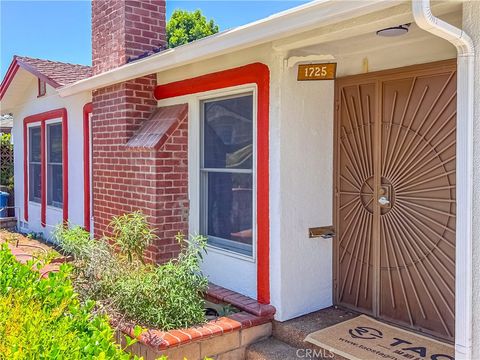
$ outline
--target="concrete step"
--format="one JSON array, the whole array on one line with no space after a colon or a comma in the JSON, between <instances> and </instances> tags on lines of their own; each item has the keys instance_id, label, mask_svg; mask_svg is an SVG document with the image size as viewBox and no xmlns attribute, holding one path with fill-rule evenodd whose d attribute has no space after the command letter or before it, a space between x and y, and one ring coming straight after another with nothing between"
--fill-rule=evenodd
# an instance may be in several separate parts
<instances>
[{"instance_id":1,"label":"concrete step","mask_svg":"<svg viewBox=\"0 0 480 360\"><path fill-rule=\"evenodd\" d=\"M272 337L268 339L254 344L248 347L246 353L246 360L283 360L316 359L343 360L344 358L331 352L304 341L307 335L311 333L328 327L357 316L358 314L342 309L334 307L330 307L307 315L283 322L273 321L273 328Z\"/></svg>"},{"instance_id":2,"label":"concrete step","mask_svg":"<svg viewBox=\"0 0 480 360\"><path fill-rule=\"evenodd\" d=\"M301 357L302 354L298 352L299 350L284 343L274 338L269 338L269 339L256 343L248 347L246 351L246 360L291 360L304 358L306 357Z\"/></svg>"},{"instance_id":3,"label":"concrete step","mask_svg":"<svg viewBox=\"0 0 480 360\"><path fill-rule=\"evenodd\" d=\"M348 360L321 348L313 349L307 347L295 348L273 337L266 340L254 344L247 348L245 356L245 360L313 360L317 360L321 359L326 360Z\"/></svg>"},{"instance_id":4,"label":"concrete step","mask_svg":"<svg viewBox=\"0 0 480 360\"><path fill-rule=\"evenodd\" d=\"M331 307L319 311L296 318L283 322L274 321L273 326L273 337L295 348L307 348L314 349L319 348L314 345L303 341L308 334L331 326L357 316L358 314L347 310L335 307Z\"/></svg>"}]
</instances>

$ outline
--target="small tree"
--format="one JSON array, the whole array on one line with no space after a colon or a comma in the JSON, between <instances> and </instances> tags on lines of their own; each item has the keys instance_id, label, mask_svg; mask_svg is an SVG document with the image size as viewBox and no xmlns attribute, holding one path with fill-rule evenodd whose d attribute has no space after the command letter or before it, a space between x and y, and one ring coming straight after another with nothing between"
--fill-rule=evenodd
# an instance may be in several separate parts
<instances>
[{"instance_id":1,"label":"small tree","mask_svg":"<svg viewBox=\"0 0 480 360\"><path fill-rule=\"evenodd\" d=\"M214 34L219 31L219 27L215 23L213 19L207 20L205 16L198 10L191 12L177 9L173 12L171 17L167 24L166 30L168 45L171 48L191 42Z\"/></svg>"}]
</instances>

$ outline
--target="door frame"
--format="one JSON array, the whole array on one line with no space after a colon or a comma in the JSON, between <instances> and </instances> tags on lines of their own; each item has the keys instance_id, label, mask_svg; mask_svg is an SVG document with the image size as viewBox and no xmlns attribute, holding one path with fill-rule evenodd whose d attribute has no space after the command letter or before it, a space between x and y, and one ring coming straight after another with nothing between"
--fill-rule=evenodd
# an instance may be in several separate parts
<instances>
[{"instance_id":1,"label":"door frame","mask_svg":"<svg viewBox=\"0 0 480 360\"><path fill-rule=\"evenodd\" d=\"M414 73L417 76L429 75L443 71L451 71L456 68L456 63L457 59L451 59L434 62L378 71L373 72L342 77L335 80L334 104L333 161L333 223L334 229L337 229L338 222L337 191L339 185L338 180L338 156L340 149L340 145L338 139L339 134L340 112L340 96L339 91L340 87L347 84L349 85L364 84L369 82L376 85L376 99L375 108L377 124L374 129L373 136L374 141L378 144L381 139L381 126L378 126L379 117L381 113L382 105L382 90L380 85L383 81L401 79L405 77L405 75ZM373 316L377 316L379 312L379 307L380 301L379 296L380 292L375 288L379 285L380 268L378 263L374 263L372 274L373 279L372 284L373 288L372 309ZM338 244L336 238L333 245L333 275L332 298L335 305L339 303L337 287L337 282L339 271L339 263L337 260ZM468 288L463 289L459 289L459 282L456 274L455 279L455 328L459 319L458 312L460 301L468 292ZM374 209L374 219L372 236L378 236L379 222L379 216L375 216L379 210L377 206ZM456 177L463 167L458 158L458 152L459 146L457 139L456 148L457 157L456 160ZM463 245L465 240L460 239L456 230L456 239L455 248ZM373 242L373 247L372 251L378 255L380 247L378 242ZM377 158L380 152L376 151L374 154L374 167L378 166L379 162ZM463 260L459 255L460 251L456 251L455 258L456 263ZM376 184L380 173L376 168L374 173ZM374 198L378 198L378 188L376 187L373 194ZM455 192L457 195L459 186L457 181ZM379 256L373 256L374 261L378 262ZM460 123L458 117L456 126L457 130ZM455 220L458 228L459 221ZM458 217L459 211L456 211Z\"/></svg>"}]
</instances>

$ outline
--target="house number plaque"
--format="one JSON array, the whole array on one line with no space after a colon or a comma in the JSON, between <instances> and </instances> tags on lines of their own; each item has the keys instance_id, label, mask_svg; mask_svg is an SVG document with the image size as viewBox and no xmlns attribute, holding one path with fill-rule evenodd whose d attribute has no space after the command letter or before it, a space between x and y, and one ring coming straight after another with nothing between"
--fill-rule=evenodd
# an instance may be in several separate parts
<instances>
[{"instance_id":1,"label":"house number plaque","mask_svg":"<svg viewBox=\"0 0 480 360\"><path fill-rule=\"evenodd\" d=\"M300 81L323 80L332 80L336 78L336 63L324 63L320 64L303 64L298 66L298 71L297 80Z\"/></svg>"}]
</instances>

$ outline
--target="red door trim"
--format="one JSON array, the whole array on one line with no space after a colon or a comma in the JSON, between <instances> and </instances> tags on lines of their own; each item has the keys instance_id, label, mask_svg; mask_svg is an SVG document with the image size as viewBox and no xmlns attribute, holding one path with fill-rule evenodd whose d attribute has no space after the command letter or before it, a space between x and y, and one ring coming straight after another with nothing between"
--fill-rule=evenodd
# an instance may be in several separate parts
<instances>
[{"instance_id":1,"label":"red door trim","mask_svg":"<svg viewBox=\"0 0 480 360\"><path fill-rule=\"evenodd\" d=\"M46 152L46 121L52 119L61 118L62 128L62 135L63 185L63 221L68 222L68 123L67 110L62 108L28 116L24 120L23 128L24 170L24 218L27 222L29 218L28 203L29 203L28 160L28 124L33 123L40 122L41 130L41 226L46 227L46 160L45 156Z\"/></svg>"},{"instance_id":2,"label":"red door trim","mask_svg":"<svg viewBox=\"0 0 480 360\"><path fill-rule=\"evenodd\" d=\"M257 136L257 230L258 234L257 253L257 300L261 303L270 303L269 253L270 249L269 244L269 93L270 75L268 66L261 63L253 63L244 66L171 83L160 85L155 88L154 95L157 100L175 97L251 83L256 84L258 91Z\"/></svg>"},{"instance_id":3,"label":"red door trim","mask_svg":"<svg viewBox=\"0 0 480 360\"><path fill-rule=\"evenodd\" d=\"M84 226L85 230L89 232L91 231L90 224L91 211L90 206L91 189L90 178L90 115L93 109L92 103L91 102L84 105L83 110L83 149L84 167L83 171L84 185Z\"/></svg>"}]
</instances>

